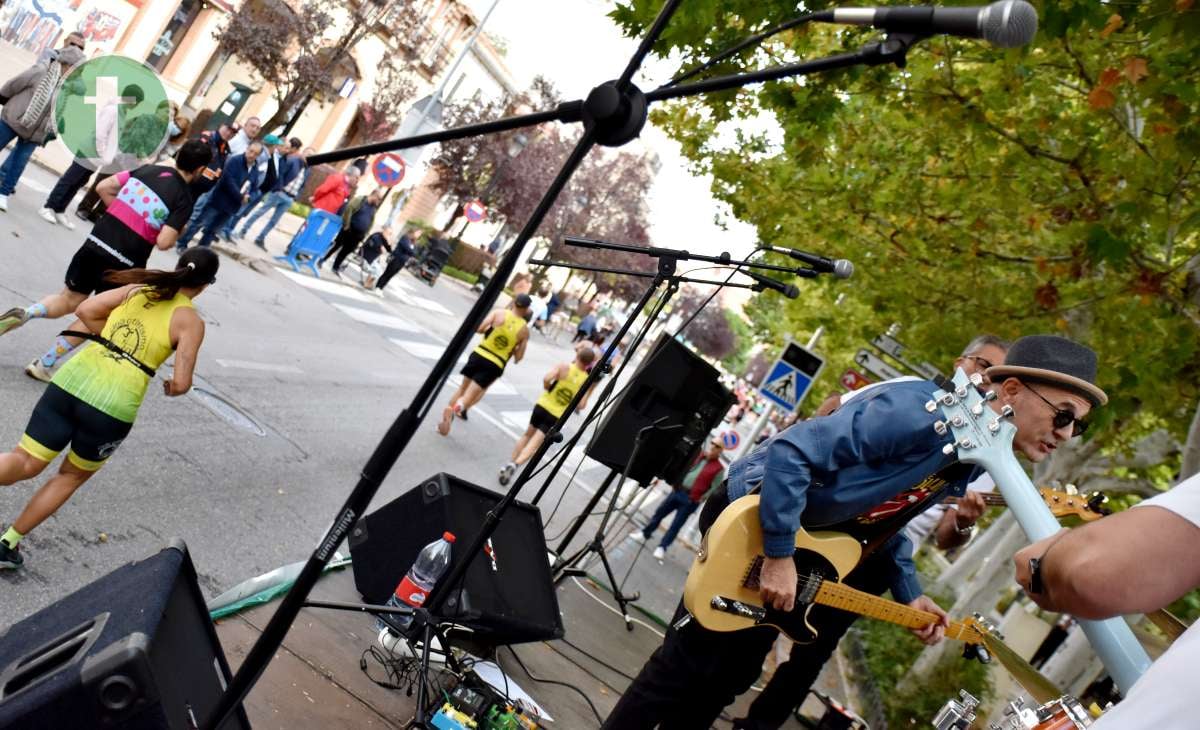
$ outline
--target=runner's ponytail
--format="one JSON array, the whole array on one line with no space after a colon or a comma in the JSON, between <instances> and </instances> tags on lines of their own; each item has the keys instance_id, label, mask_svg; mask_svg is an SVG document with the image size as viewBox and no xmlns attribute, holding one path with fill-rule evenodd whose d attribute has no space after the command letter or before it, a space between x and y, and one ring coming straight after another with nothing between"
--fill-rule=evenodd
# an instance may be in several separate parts
<instances>
[{"instance_id":1,"label":"runner's ponytail","mask_svg":"<svg viewBox=\"0 0 1200 730\"><path fill-rule=\"evenodd\" d=\"M182 254L174 271L143 269L134 269L110 272L104 277L107 282L120 285L141 284L147 288L146 295L151 302L170 301L183 288L193 288L213 283L219 268L219 256L207 247L191 248Z\"/></svg>"}]
</instances>

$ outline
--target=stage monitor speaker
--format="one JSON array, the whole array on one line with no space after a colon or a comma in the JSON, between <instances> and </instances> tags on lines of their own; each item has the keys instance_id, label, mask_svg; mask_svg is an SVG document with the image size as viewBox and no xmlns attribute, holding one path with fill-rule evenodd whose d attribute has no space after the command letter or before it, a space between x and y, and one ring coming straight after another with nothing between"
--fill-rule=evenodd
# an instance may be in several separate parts
<instances>
[{"instance_id":1,"label":"stage monitor speaker","mask_svg":"<svg viewBox=\"0 0 1200 730\"><path fill-rule=\"evenodd\" d=\"M471 562L460 591L454 591L439 611L444 617L472 630L474 641L495 646L559 638L565 635L551 576L540 512L533 506L516 500L508 509L483 551ZM385 604L423 547L449 530L456 536L451 560L463 560L461 553L481 530L487 513L499 502L501 495L442 472L360 520L351 531L349 541L356 587L367 603Z\"/></svg>"},{"instance_id":2,"label":"stage monitor speaker","mask_svg":"<svg viewBox=\"0 0 1200 730\"><path fill-rule=\"evenodd\" d=\"M717 370L668 334L663 334L633 376L619 401L612 406L587 448L587 455L613 469L624 471L628 478L644 484L657 475L671 484L679 483L712 430L719 424L735 398L720 382ZM660 428L646 432L635 462L630 464L636 438L641 430L662 419Z\"/></svg>"},{"instance_id":3,"label":"stage monitor speaker","mask_svg":"<svg viewBox=\"0 0 1200 730\"><path fill-rule=\"evenodd\" d=\"M175 541L157 554L122 567L6 629L0 639L0 729L59 730L66 728L100 728L116 730L183 730L197 727L215 706L231 675L197 581L194 567L182 541ZM221 726L222 730L238 730L251 727L242 708Z\"/></svg>"}]
</instances>

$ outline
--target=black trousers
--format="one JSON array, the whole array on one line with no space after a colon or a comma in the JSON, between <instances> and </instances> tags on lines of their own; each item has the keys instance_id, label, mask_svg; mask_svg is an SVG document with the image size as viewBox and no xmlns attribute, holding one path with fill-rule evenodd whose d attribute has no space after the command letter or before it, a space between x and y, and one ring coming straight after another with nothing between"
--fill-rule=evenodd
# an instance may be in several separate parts
<instances>
[{"instance_id":1,"label":"black trousers","mask_svg":"<svg viewBox=\"0 0 1200 730\"><path fill-rule=\"evenodd\" d=\"M103 202L96 190L97 185L102 181L111 175L108 174L98 174L87 192L81 200L76 210L78 215L93 222L98 221L106 211L107 207Z\"/></svg>"},{"instance_id":2,"label":"black trousers","mask_svg":"<svg viewBox=\"0 0 1200 730\"><path fill-rule=\"evenodd\" d=\"M603 725L605 730L692 730L711 727L725 707L750 687L761 674L762 664L779 633L771 627L759 627L737 632L723 633L706 630L693 620L677 630L674 625L687 613L680 603L662 644L650 657ZM805 696L842 635L854 619L854 615L814 605L809 615L810 623L818 630L819 638L809 645L797 645L789 661L780 667L766 691L755 701L750 714L751 722L771 723L761 727L778 727ZM872 557L852 571L845 583L861 589L881 594L888 586L890 559ZM700 531L705 533L729 501L724 484L704 503L699 520Z\"/></svg>"},{"instance_id":3,"label":"black trousers","mask_svg":"<svg viewBox=\"0 0 1200 730\"><path fill-rule=\"evenodd\" d=\"M389 261L383 273L376 283L376 288L381 290L385 288L395 274L402 270L408 259L408 256L393 256Z\"/></svg>"},{"instance_id":4,"label":"black trousers","mask_svg":"<svg viewBox=\"0 0 1200 730\"><path fill-rule=\"evenodd\" d=\"M94 171L82 165L78 161L74 161L58 180L48 196L45 206L57 213L63 213L70 202L78 191L85 186Z\"/></svg>"},{"instance_id":5,"label":"black trousers","mask_svg":"<svg viewBox=\"0 0 1200 730\"><path fill-rule=\"evenodd\" d=\"M321 260L322 264L336 254L333 266L334 271L340 270L346 259L356 250L365 237L365 233L361 233L348 229L338 233L335 239L334 244Z\"/></svg>"}]
</instances>

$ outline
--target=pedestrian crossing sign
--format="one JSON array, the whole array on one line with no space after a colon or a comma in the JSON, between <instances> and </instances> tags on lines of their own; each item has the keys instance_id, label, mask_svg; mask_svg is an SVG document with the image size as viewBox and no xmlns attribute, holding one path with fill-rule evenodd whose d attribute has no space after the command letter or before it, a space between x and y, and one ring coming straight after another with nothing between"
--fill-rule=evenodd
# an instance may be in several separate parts
<instances>
[{"instance_id":1,"label":"pedestrian crossing sign","mask_svg":"<svg viewBox=\"0 0 1200 730\"><path fill-rule=\"evenodd\" d=\"M779 408L792 413L802 401L824 365L824 360L796 343L788 343L784 351L770 369L759 388L760 394L767 400Z\"/></svg>"}]
</instances>

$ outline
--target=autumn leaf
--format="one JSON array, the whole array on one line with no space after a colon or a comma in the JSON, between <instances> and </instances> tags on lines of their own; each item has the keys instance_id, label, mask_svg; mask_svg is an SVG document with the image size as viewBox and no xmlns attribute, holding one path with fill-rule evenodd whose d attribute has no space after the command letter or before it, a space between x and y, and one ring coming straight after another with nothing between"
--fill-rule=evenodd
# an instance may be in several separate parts
<instances>
[{"instance_id":1,"label":"autumn leaf","mask_svg":"<svg viewBox=\"0 0 1200 730\"><path fill-rule=\"evenodd\" d=\"M1162 123L1156 123L1152 125L1152 130L1157 136L1162 136L1170 134L1174 132L1174 127L1168 124Z\"/></svg>"},{"instance_id":2,"label":"autumn leaf","mask_svg":"<svg viewBox=\"0 0 1200 730\"><path fill-rule=\"evenodd\" d=\"M1138 57L1133 57L1126 61L1123 71L1125 76L1131 84L1137 84L1148 76L1148 67L1146 59Z\"/></svg>"},{"instance_id":3,"label":"autumn leaf","mask_svg":"<svg viewBox=\"0 0 1200 730\"><path fill-rule=\"evenodd\" d=\"M1060 299L1059 291L1053 282L1048 282L1035 290L1034 299L1037 304L1044 309L1049 310L1056 308L1058 306Z\"/></svg>"},{"instance_id":4,"label":"autumn leaf","mask_svg":"<svg viewBox=\"0 0 1200 730\"><path fill-rule=\"evenodd\" d=\"M1120 28L1124 22L1122 17L1118 14L1113 14L1108 20L1105 26L1100 33L1101 38L1106 38Z\"/></svg>"},{"instance_id":5,"label":"autumn leaf","mask_svg":"<svg viewBox=\"0 0 1200 730\"><path fill-rule=\"evenodd\" d=\"M1097 87L1090 92L1088 96L1089 106L1095 110L1101 110L1108 109L1114 106L1116 99L1114 94L1106 88L1101 87Z\"/></svg>"},{"instance_id":6,"label":"autumn leaf","mask_svg":"<svg viewBox=\"0 0 1200 730\"><path fill-rule=\"evenodd\" d=\"M1120 82L1121 77L1121 73L1118 69L1111 67L1107 67L1100 75L1098 82L1099 87L1110 89L1114 87Z\"/></svg>"},{"instance_id":7,"label":"autumn leaf","mask_svg":"<svg viewBox=\"0 0 1200 730\"><path fill-rule=\"evenodd\" d=\"M1194 0L1176 0L1175 5L1175 9L1179 12L1186 12L1192 8L1194 4Z\"/></svg>"}]
</instances>

